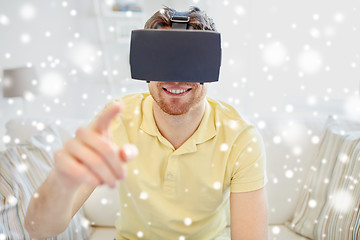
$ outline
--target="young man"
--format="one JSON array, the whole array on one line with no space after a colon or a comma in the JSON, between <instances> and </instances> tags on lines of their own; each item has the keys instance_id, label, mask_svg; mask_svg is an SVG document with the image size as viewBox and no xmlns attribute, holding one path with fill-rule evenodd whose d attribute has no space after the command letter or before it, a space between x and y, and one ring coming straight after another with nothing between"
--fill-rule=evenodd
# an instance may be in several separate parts
<instances>
[{"instance_id":1,"label":"young man","mask_svg":"<svg viewBox=\"0 0 360 240\"><path fill-rule=\"evenodd\" d=\"M230 199L231 229L231 239L267 239L267 205L263 187L266 183L264 146L261 137L253 125L247 122L229 105L206 97L207 85L191 82L169 82L149 81L148 86L150 93L128 95L121 99L121 105L115 101L109 104L93 123L89 127L79 128L74 139L69 140L64 147L55 154L55 167L38 191L38 197L31 200L26 217L26 228L35 239L56 235L64 231L71 219L97 186L104 184L114 187L117 180L121 202L120 215L115 224L117 231L116 239L137 239L136 234L141 230L144 239L229 239L226 229L226 206ZM189 28L216 31L212 20L197 8L191 8ZM173 9L165 8L149 19L144 28L170 28Z\"/></svg>"}]
</instances>

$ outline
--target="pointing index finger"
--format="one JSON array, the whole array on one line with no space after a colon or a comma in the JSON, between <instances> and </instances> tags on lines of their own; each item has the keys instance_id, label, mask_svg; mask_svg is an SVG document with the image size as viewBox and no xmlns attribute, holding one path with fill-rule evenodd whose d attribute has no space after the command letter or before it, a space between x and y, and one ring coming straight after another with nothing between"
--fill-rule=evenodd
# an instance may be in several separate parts
<instances>
[{"instance_id":1,"label":"pointing index finger","mask_svg":"<svg viewBox=\"0 0 360 240\"><path fill-rule=\"evenodd\" d=\"M93 128L100 133L103 133L107 131L109 127L111 122L116 115L121 112L123 108L121 104L114 104L104 110L98 117L98 118L93 125Z\"/></svg>"}]
</instances>

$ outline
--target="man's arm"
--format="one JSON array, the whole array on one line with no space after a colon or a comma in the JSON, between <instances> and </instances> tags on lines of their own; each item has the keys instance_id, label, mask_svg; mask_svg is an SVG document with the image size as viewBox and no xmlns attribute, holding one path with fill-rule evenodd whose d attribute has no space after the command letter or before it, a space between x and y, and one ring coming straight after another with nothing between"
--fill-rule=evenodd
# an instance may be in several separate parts
<instances>
[{"instance_id":1,"label":"man's arm","mask_svg":"<svg viewBox=\"0 0 360 240\"><path fill-rule=\"evenodd\" d=\"M70 222L72 218L91 194L96 187L84 184L82 186L71 188L64 185L56 175L55 171L52 171L45 181L32 197L25 218L25 226L27 230L33 238L38 238L40 239L52 236L56 236L64 231Z\"/></svg>"},{"instance_id":2,"label":"man's arm","mask_svg":"<svg viewBox=\"0 0 360 240\"><path fill-rule=\"evenodd\" d=\"M265 192L264 188L249 192L235 193L231 193L230 198L231 231L231 240L267 240L267 227L268 223L267 214L267 204Z\"/></svg>"},{"instance_id":3,"label":"man's arm","mask_svg":"<svg viewBox=\"0 0 360 240\"><path fill-rule=\"evenodd\" d=\"M137 153L137 149L133 146L122 146L120 149L112 143L109 131L109 127L112 120L121 110L120 106L114 105L104 111L93 125L83 128L77 130L75 138L71 139L64 144L64 148L57 151L54 156L55 166L45 181L36 192L33 196L28 207L25 219L25 227L32 238L44 238L58 235L65 230L72 218L90 195L96 186L104 184L114 187L117 180L125 178L127 173L125 163L135 157Z\"/></svg>"}]
</instances>

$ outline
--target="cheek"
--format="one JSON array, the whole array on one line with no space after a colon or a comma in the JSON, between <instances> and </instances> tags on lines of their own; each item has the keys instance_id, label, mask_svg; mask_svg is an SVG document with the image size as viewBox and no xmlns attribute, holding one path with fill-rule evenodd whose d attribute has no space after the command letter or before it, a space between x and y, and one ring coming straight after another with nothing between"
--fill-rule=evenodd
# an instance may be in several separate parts
<instances>
[{"instance_id":1,"label":"cheek","mask_svg":"<svg viewBox=\"0 0 360 240\"><path fill-rule=\"evenodd\" d=\"M154 93L156 92L156 85L153 83L149 83L148 86L149 92L153 94Z\"/></svg>"},{"instance_id":2,"label":"cheek","mask_svg":"<svg viewBox=\"0 0 360 240\"><path fill-rule=\"evenodd\" d=\"M206 96L207 90L207 86L201 86L199 89L200 94L202 98Z\"/></svg>"}]
</instances>

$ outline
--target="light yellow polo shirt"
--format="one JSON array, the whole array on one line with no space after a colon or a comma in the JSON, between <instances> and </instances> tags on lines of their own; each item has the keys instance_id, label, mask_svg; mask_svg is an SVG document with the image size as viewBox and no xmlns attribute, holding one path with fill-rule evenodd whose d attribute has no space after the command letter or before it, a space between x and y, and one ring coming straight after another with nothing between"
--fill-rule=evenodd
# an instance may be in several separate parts
<instances>
[{"instance_id":1,"label":"light yellow polo shirt","mask_svg":"<svg viewBox=\"0 0 360 240\"><path fill-rule=\"evenodd\" d=\"M230 106L224 103L207 98L204 116L197 130L182 146L175 150L168 140L163 137L157 128L153 115L153 98L147 93L128 95L117 101L122 101L125 107L124 111L113 121L111 130L113 141L120 146L127 142L137 145L139 152L138 157L128 164L128 176L125 181L120 181L119 188L121 202L120 215L115 224L117 231L116 239L173 239L177 240L186 239L224 239L225 229L227 224L225 207L229 200L230 192L245 192L263 188L266 182L264 145L261 136L254 126L245 120Z\"/></svg>"}]
</instances>

